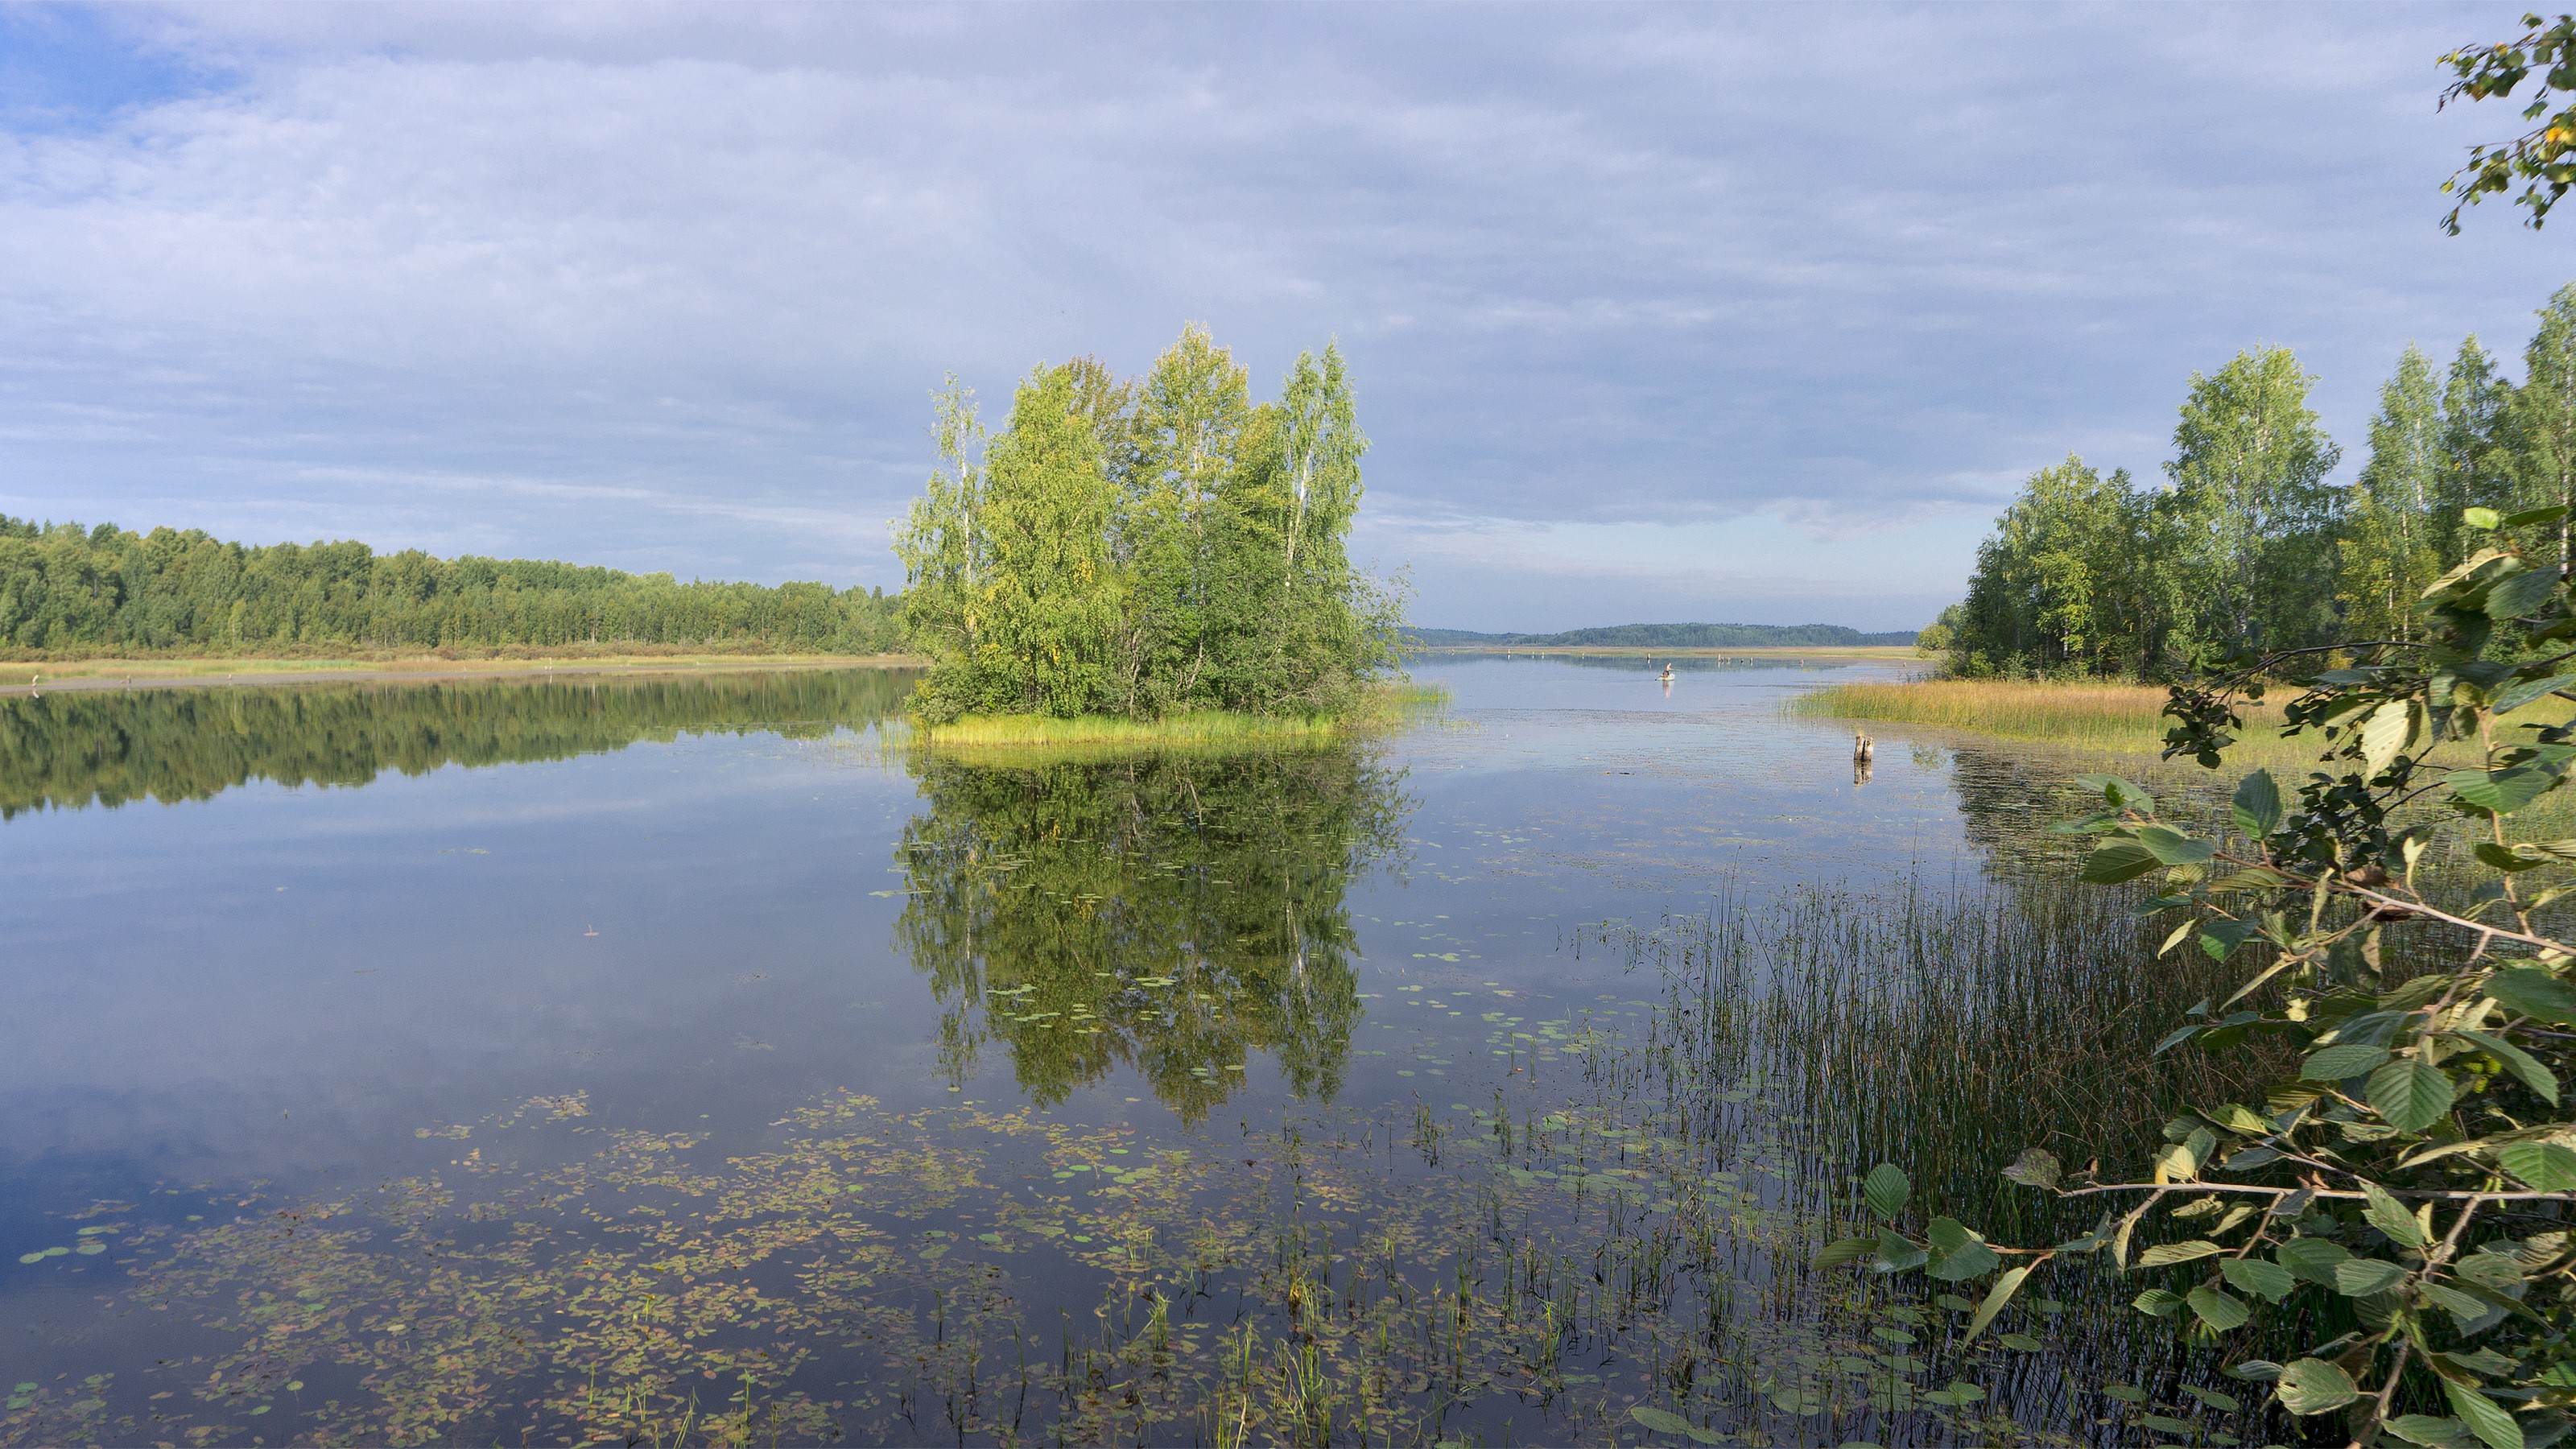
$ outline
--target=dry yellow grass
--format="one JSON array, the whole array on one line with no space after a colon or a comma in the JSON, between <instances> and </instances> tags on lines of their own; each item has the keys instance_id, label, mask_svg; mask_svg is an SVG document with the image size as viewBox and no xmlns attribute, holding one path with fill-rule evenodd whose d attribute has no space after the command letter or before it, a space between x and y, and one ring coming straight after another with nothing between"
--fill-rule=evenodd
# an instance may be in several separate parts
<instances>
[{"instance_id":1,"label":"dry yellow grass","mask_svg":"<svg viewBox=\"0 0 2576 1449\"><path fill-rule=\"evenodd\" d=\"M1054 760L1103 758L1158 752L1220 753L1256 749L1309 748L1391 727L1438 708L1448 698L1446 689L1403 682L1376 687L1359 710L1345 718L1257 715L1212 711L1185 713L1147 722L1111 716L1054 717L1029 715L971 716L942 725L912 725L902 738L888 738L889 748L923 748L969 758Z\"/></svg>"},{"instance_id":2,"label":"dry yellow grass","mask_svg":"<svg viewBox=\"0 0 2576 1449\"><path fill-rule=\"evenodd\" d=\"M2055 683L1985 680L1928 680L1908 682L1856 682L1831 685L1799 695L1788 707L1801 716L1926 724L2008 737L2123 750L2161 750L2169 723L2161 713L2167 697L2162 687L2111 683ZM2246 741L2266 740L2280 725L2278 702L2246 710Z\"/></svg>"}]
</instances>

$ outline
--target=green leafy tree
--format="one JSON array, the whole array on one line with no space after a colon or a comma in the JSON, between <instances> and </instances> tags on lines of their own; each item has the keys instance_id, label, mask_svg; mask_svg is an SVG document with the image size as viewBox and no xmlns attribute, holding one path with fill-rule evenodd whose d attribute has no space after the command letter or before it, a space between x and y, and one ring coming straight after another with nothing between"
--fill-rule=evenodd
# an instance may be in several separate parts
<instances>
[{"instance_id":1,"label":"green leafy tree","mask_svg":"<svg viewBox=\"0 0 2576 1449\"><path fill-rule=\"evenodd\" d=\"M2468 529L2459 522L2466 508L2481 507L2510 513L2513 499L2513 463L2506 444L2505 417L2514 390L2498 374L2495 360L2472 335L2464 340L2446 375L2442 407L2442 478L2438 507L2448 526L2442 535L2443 567L2447 570L2487 540L2483 531Z\"/></svg>"},{"instance_id":2,"label":"green leafy tree","mask_svg":"<svg viewBox=\"0 0 2576 1449\"><path fill-rule=\"evenodd\" d=\"M2514 480L2514 507L2518 510L2576 507L2576 283L2559 290L2539 313L2540 324L2525 351L2525 380L2513 393L2503 418ZM2571 535L2567 512L2560 512L2553 523L2540 525L2549 536L2544 541L2562 569L2576 563L2576 535Z\"/></svg>"},{"instance_id":3,"label":"green leafy tree","mask_svg":"<svg viewBox=\"0 0 2576 1449\"><path fill-rule=\"evenodd\" d=\"M2526 80L2535 79L2521 117L2540 124L2508 142L2473 147L2469 162L2442 185L2442 192L2459 198L2442 223L2448 233L2457 236L2462 211L2492 195L2501 196L2522 188L2515 204L2528 208L2525 224L2539 230L2551 208L2576 178L2576 107L2552 104L2576 94L2576 18L2562 13L2554 22L2529 12L2521 19L2527 33L2511 41L2465 46L2441 58L2458 77L2442 94L2441 103L2511 98Z\"/></svg>"},{"instance_id":4,"label":"green leafy tree","mask_svg":"<svg viewBox=\"0 0 2576 1449\"><path fill-rule=\"evenodd\" d=\"M2397 373L2382 389L2380 410L2371 423L2369 461L2363 469L2340 544L2339 598L2350 638L2409 640L2417 620L2415 601L2441 570L2439 543L2453 531L2440 508L2445 478L2440 391L2430 362L2411 344L2401 356Z\"/></svg>"},{"instance_id":5,"label":"green leafy tree","mask_svg":"<svg viewBox=\"0 0 2576 1449\"><path fill-rule=\"evenodd\" d=\"M2267 348L2242 353L2215 374L2193 376L2175 433L2175 459L2165 466L2172 490L2160 501L2160 541L2168 560L2163 579L2178 641L2187 654L2214 656L2251 637L2286 647L2317 642L2335 630L2334 565L2342 497L2326 480L2341 455L2306 402L2312 380L2287 349Z\"/></svg>"},{"instance_id":6,"label":"green leafy tree","mask_svg":"<svg viewBox=\"0 0 2576 1449\"><path fill-rule=\"evenodd\" d=\"M2105 478L2072 455L2061 463L2033 474L1983 546L1958 620L1946 633L1956 672L1964 674L2036 672L2102 674L2137 670L2152 647L2148 597L2143 570L2148 508L2124 470Z\"/></svg>"},{"instance_id":7,"label":"green leafy tree","mask_svg":"<svg viewBox=\"0 0 2576 1449\"><path fill-rule=\"evenodd\" d=\"M1090 358L1041 372L1021 393L1005 431L982 441L968 399L954 383L940 396L940 465L895 540L911 585L906 609L916 643L934 658L920 712L934 724L973 712L1107 713L1146 719L1197 709L1329 715L1348 710L1371 675L1395 662L1401 599L1351 566L1346 544L1363 494L1359 465L1365 446L1339 348L1299 356L1277 403L1253 404L1244 368L1194 324L1141 380L1121 382ZM988 441L989 460L976 463L977 442Z\"/></svg>"}]
</instances>

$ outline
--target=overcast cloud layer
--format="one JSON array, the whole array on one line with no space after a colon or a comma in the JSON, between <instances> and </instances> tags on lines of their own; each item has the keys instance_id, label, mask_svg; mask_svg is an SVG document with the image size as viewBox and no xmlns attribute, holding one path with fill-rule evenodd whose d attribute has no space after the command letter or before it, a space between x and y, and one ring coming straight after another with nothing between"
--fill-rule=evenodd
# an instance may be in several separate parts
<instances>
[{"instance_id":1,"label":"overcast cloud layer","mask_svg":"<svg viewBox=\"0 0 2576 1449\"><path fill-rule=\"evenodd\" d=\"M2495 105L2434 114L2442 50L2513 33L2518 7L1296 7L930 8L621 6L15 8L0 27L0 512L577 560L703 576L899 584L884 529L928 467L928 389L954 369L999 412L1030 365L1088 351L1137 372L1190 320L1206 321L1270 389L1297 351L1337 336L1352 359L1372 448L1362 553L1414 572L1420 623L1533 630L1662 617L1912 627L1957 593L1979 536L2020 477L2070 452L2152 474L2187 377L2259 342L2296 348L2352 470L2377 388L2410 338L2444 359L2468 330L2511 353L2576 260L2492 204L2454 241L2437 233L2440 178L2517 119Z\"/></svg>"}]
</instances>

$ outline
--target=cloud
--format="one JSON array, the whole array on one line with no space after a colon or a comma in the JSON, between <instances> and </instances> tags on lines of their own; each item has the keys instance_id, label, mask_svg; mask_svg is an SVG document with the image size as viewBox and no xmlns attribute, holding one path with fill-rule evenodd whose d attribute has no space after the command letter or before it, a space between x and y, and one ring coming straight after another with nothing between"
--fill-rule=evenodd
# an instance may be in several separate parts
<instances>
[{"instance_id":1,"label":"cloud","mask_svg":"<svg viewBox=\"0 0 2576 1449\"><path fill-rule=\"evenodd\" d=\"M1029 365L1087 351L1140 371L1186 320L1206 320L1265 380L1336 335L1357 369L1375 493L1415 518L1660 529L1764 578L1777 540L1913 539L1897 574L1841 568L1831 548L1798 551L1802 579L1867 610L1955 589L1976 530L2016 478L2065 454L2152 469L2187 374L2262 339L2298 348L2336 434L2357 444L2377 384L2409 337L2443 353L2470 328L2512 346L2557 278L2553 254L2497 215L2448 242L2432 187L2503 115L2431 114L2436 53L2500 22L2488 8L1031 7L229 5L24 13L0 28L22 66L76 45L92 78L0 136L0 466L24 510L182 525L290 519L398 546L476 546L698 573L896 583L881 531L926 467L927 390L953 368L998 408ZM1580 624L1593 598L1560 569L1532 607ZM422 476L524 482L419 491ZM1399 559L1408 540L1380 522L1373 543Z\"/></svg>"}]
</instances>

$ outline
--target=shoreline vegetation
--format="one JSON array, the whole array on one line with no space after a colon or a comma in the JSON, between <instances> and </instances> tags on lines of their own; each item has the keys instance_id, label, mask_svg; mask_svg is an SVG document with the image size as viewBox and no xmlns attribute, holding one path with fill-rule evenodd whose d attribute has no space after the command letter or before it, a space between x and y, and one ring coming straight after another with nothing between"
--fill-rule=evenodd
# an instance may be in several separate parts
<instances>
[{"instance_id":1,"label":"shoreline vegetation","mask_svg":"<svg viewBox=\"0 0 2576 1449\"><path fill-rule=\"evenodd\" d=\"M1398 680L1369 686L1351 708L1338 715L1267 715L1215 710L1176 713L1148 721L1100 714L1068 718L1026 714L973 715L937 724L912 719L903 737L888 741L890 749L911 749L971 761L1009 761L1033 756L1051 762L1161 753L1215 753L1242 750L1315 748L1385 731L1439 711L1450 697L1447 689Z\"/></svg>"},{"instance_id":2,"label":"shoreline vegetation","mask_svg":"<svg viewBox=\"0 0 2576 1449\"><path fill-rule=\"evenodd\" d=\"M1925 679L1899 682L1863 681L1831 684L1794 696L1783 708L1791 716L1928 725L2015 739L2122 750L2162 750L2171 721L2162 714L2169 694L2163 686L2111 682L2085 683L1983 679ZM2280 706L2246 706L2243 745L2256 747L2272 740L2281 722Z\"/></svg>"},{"instance_id":3,"label":"shoreline vegetation","mask_svg":"<svg viewBox=\"0 0 2576 1449\"><path fill-rule=\"evenodd\" d=\"M859 654L775 653L643 648L536 650L523 647L509 650L438 652L355 651L325 656L153 656L0 662L0 695L63 691L330 683L417 682L480 679L602 677L684 673L711 674L858 669L918 669L925 661L900 653Z\"/></svg>"},{"instance_id":4,"label":"shoreline vegetation","mask_svg":"<svg viewBox=\"0 0 2576 1449\"><path fill-rule=\"evenodd\" d=\"M432 556L416 549L381 555L357 541L251 546L161 526L140 534L108 524L39 523L0 515L0 657L322 654L367 650L427 652L517 647L557 654L584 647L872 654L901 648L900 600L876 589L797 581L778 585L692 580L552 561Z\"/></svg>"}]
</instances>

